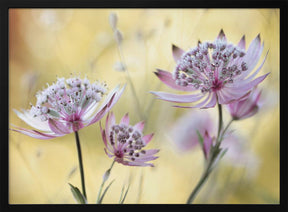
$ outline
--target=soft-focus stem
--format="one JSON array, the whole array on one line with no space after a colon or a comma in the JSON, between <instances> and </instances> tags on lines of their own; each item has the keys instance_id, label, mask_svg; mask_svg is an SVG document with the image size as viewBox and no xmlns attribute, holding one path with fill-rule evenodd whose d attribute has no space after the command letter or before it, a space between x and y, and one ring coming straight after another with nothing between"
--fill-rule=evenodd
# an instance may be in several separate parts
<instances>
[{"instance_id":1,"label":"soft-focus stem","mask_svg":"<svg viewBox=\"0 0 288 212\"><path fill-rule=\"evenodd\" d=\"M104 174L105 175L106 175L108 171L108 176L103 178L102 184L101 185L97 196L97 200L96 203L98 204L100 200L101 194L105 183L108 179L111 171L115 162L115 161L114 159L110 167Z\"/></svg>"},{"instance_id":2,"label":"soft-focus stem","mask_svg":"<svg viewBox=\"0 0 288 212\"><path fill-rule=\"evenodd\" d=\"M145 117L145 116L142 112L140 108L140 103L136 93L136 90L132 81L131 78L130 74L127 68L127 65L125 61L121 46L122 45L117 42L117 47L120 59L121 60L123 65L124 65L124 69L125 69L127 81L128 81L131 87L132 93L136 102L136 104L138 112L139 115L142 120L146 120Z\"/></svg>"},{"instance_id":3,"label":"soft-focus stem","mask_svg":"<svg viewBox=\"0 0 288 212\"><path fill-rule=\"evenodd\" d=\"M191 204L208 178L212 170L212 167L217 157L220 152L220 146L223 136L224 130L222 134L221 134L223 123L222 107L221 104L218 104L219 120L218 130L218 134L216 140L216 145L214 146L212 146L212 150L211 155L210 155L206 164L206 166L200 179L196 186L190 195L186 203L189 204ZM226 126L225 131L226 131L232 121Z\"/></svg>"},{"instance_id":4,"label":"soft-focus stem","mask_svg":"<svg viewBox=\"0 0 288 212\"><path fill-rule=\"evenodd\" d=\"M75 131L76 145L77 145L78 157L79 165L81 177L82 191L83 195L87 201L87 198L85 186L84 172L83 165L82 156L80 142L78 131Z\"/></svg>"}]
</instances>

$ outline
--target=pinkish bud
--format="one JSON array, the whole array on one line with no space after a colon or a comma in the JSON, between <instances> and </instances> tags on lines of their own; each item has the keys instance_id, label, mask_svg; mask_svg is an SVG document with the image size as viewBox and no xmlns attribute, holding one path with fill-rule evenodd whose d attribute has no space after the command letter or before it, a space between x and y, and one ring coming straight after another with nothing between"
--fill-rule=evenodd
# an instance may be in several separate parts
<instances>
[{"instance_id":1,"label":"pinkish bud","mask_svg":"<svg viewBox=\"0 0 288 212\"><path fill-rule=\"evenodd\" d=\"M227 105L227 107L230 113L234 120L240 120L248 118L256 114L258 111L260 107L259 100L261 95L261 91L254 89L246 98L239 101L236 101L232 103Z\"/></svg>"}]
</instances>

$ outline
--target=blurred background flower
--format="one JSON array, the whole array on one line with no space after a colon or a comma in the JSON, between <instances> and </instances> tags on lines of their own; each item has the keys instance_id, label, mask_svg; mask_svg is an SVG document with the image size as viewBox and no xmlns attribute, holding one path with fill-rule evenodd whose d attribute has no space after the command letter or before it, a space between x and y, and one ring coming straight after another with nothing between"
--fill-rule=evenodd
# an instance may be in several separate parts
<instances>
[{"instance_id":1,"label":"blurred background flower","mask_svg":"<svg viewBox=\"0 0 288 212\"><path fill-rule=\"evenodd\" d=\"M188 110L170 107L174 104L156 100L148 91L164 89L168 92L172 90L159 81L153 72L158 68L172 71L175 65L171 51L171 44L189 48L197 45L198 40L213 40L222 28L231 42L236 43L244 33L247 41L252 41L259 32L265 44L263 52L270 51L260 73L272 73L258 86L262 91L263 106L254 117L233 123L233 129L242 136L241 142L253 157L245 157L246 165L241 166L229 165L223 160L196 198L194 203L279 203L279 10L275 9L9 9L9 122L19 126L28 127L13 113L13 108L28 108L30 103L36 104L35 92L42 89L47 83L52 83L56 77L67 77L74 73L89 77L91 81L98 80L107 82L110 90L120 83L127 83L127 69L134 86L134 91L129 82L119 102L112 108L117 120L128 111L131 123L136 123L143 120L138 115L140 110L145 118L144 134L151 132L155 133L149 148L161 149L154 163L155 167L142 169L138 167L115 166L110 177L115 180L102 203L117 203L124 183L131 185L124 203L184 203L201 175L203 164L203 154L200 148L186 154L178 154L167 132L177 119L186 114ZM75 204L68 182L80 188L78 164L75 145L70 145L74 137L69 135L53 140L43 142L14 132L9 132L9 203L55 203ZM103 174L111 162L103 151L104 145L102 141L99 125L95 124L81 130L81 139L87 194L90 203L95 203ZM125 61L124 65L119 55L117 43L108 18L111 13L117 14L117 27L121 33L121 46ZM217 124L217 112L214 108L209 110ZM225 109L224 114L225 124L230 120L229 113ZM138 108L135 100L135 92L139 102ZM253 174L249 177L248 170L254 170ZM258 61L264 61L264 53Z\"/></svg>"}]
</instances>

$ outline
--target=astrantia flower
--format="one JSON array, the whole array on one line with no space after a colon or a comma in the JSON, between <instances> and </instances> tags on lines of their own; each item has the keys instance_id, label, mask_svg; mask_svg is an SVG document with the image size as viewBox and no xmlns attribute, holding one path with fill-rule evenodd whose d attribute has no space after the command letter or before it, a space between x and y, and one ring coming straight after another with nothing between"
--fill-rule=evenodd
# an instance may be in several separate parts
<instances>
[{"instance_id":1,"label":"astrantia flower","mask_svg":"<svg viewBox=\"0 0 288 212\"><path fill-rule=\"evenodd\" d=\"M197 131L202 135L204 135L206 131L210 133L216 130L212 120L211 119L207 114L207 111L199 110L189 113L184 115L176 120L171 128L168 133L171 137L174 143L179 150L185 152L189 151L199 144L198 135L197 136Z\"/></svg>"},{"instance_id":2,"label":"astrantia flower","mask_svg":"<svg viewBox=\"0 0 288 212\"><path fill-rule=\"evenodd\" d=\"M229 110L230 114L234 120L240 120L248 118L254 115L258 112L260 107L261 107L261 103L259 102L261 94L261 91L256 89L254 89L250 94L249 96L242 100L233 102L233 103L227 105L227 109Z\"/></svg>"},{"instance_id":3,"label":"astrantia flower","mask_svg":"<svg viewBox=\"0 0 288 212\"><path fill-rule=\"evenodd\" d=\"M203 140L202 150L206 160L210 156L212 145L215 145L216 140L214 136L217 132L216 125L213 123L212 114L207 111L195 110L197 111L189 111L177 120L170 129L168 133L173 143L181 152L181 154L194 150L200 143L198 133L200 134ZM230 131L224 135L223 140L220 147L224 150L225 149L229 149L225 155L226 161L231 163L234 166L238 166L250 164L248 158L252 160L254 154L248 149L246 147L247 140L242 138L242 136ZM253 164L253 161L250 162Z\"/></svg>"},{"instance_id":4,"label":"astrantia flower","mask_svg":"<svg viewBox=\"0 0 288 212\"><path fill-rule=\"evenodd\" d=\"M217 38L212 42L199 42L197 47L191 49L185 52L185 51L173 45L173 56L177 64L173 73L157 69L155 73L161 81L170 87L177 90L195 92L195 93L187 95L180 95L161 92L151 92L163 100L180 103L191 103L199 101L199 103L191 107L207 108L214 107L217 102L220 104L227 104L239 99L248 94L250 90L264 80L269 73L256 78L255 77L263 66L266 56L260 66L255 71L254 69L260 58L263 48L261 44L260 34L252 41L247 51L245 49L245 36L243 36L237 46L228 42L222 29Z\"/></svg>"},{"instance_id":5,"label":"astrantia flower","mask_svg":"<svg viewBox=\"0 0 288 212\"><path fill-rule=\"evenodd\" d=\"M118 100L122 94L125 86L123 87L118 86L106 96L107 90L106 85L98 82L90 83L88 79L86 78L82 80L77 77L66 79L64 78L58 78L57 82L50 85L44 90L37 93L37 101L35 106L31 106L31 110L23 110L22 113L16 110L15 111L19 118L35 129L31 130L17 127L13 130L38 139L49 139L62 136L77 131L98 121L109 111ZM103 103L99 106L102 101Z\"/></svg>"},{"instance_id":6,"label":"astrantia flower","mask_svg":"<svg viewBox=\"0 0 288 212\"><path fill-rule=\"evenodd\" d=\"M142 149L151 141L154 133L143 136L142 132L144 127L144 122L140 122L133 126L129 124L129 117L127 113L121 120L119 125L115 123L115 117L112 112L107 115L106 124L105 129L102 129L101 124L100 124L102 135L103 140L106 147L105 150L106 154L110 157L114 157L115 161L124 165L133 166L155 166L151 163L146 163L146 162L157 159L158 157L153 155L159 152L159 149L152 149L146 150Z\"/></svg>"}]
</instances>

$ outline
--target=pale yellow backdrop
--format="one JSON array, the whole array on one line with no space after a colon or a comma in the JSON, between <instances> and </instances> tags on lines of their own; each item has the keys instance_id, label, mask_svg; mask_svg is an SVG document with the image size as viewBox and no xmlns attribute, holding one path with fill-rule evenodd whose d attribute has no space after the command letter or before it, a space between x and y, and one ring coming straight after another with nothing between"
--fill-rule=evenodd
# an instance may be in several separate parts
<instances>
[{"instance_id":1,"label":"pale yellow backdrop","mask_svg":"<svg viewBox=\"0 0 288 212\"><path fill-rule=\"evenodd\" d=\"M131 184L125 203L184 203L201 175L203 164L203 156L199 148L184 154L177 149L168 133L172 126L179 117L186 114L188 110L171 107L170 103L155 99L149 92L154 90L172 91L160 82L153 73L157 67L172 71L175 64L172 57L171 48L172 43L186 50L196 45L198 40L214 40L222 28L230 41L236 44L245 33L247 46L259 33L264 43L264 55L269 49L269 54L261 73L272 72L259 87L263 90L262 98L265 104L258 114L249 119L233 123L232 128L244 137L246 147L251 157L240 167L235 166L224 159L196 198L195 203L262 203L279 203L279 18L280 12L276 9L9 9L9 123L30 128L14 114L13 109L29 108L30 103L35 104L37 91L56 80L56 77L69 77L71 73L94 80L105 81L111 89L119 83L127 83L125 73L115 69L120 60L117 47L109 21L109 13L116 13L118 17L118 27L123 36L123 54L140 103L140 109L137 105L129 83L119 102L112 108L118 121L128 111L133 123L146 119L145 134L155 132L155 136L148 147L161 149L154 168L128 167L116 163L111 173L110 180L115 179L103 202L108 203L118 203L122 186ZM9 204L35 204L75 204L68 182L81 188L76 148L73 134L47 141L39 140L14 132L9 131ZM95 203L102 176L112 161L105 155L99 129L99 123L79 131L82 146L88 202ZM217 123L217 112L215 108L210 110L215 116L215 123ZM227 121L228 114L225 110L224 121Z\"/></svg>"}]
</instances>

